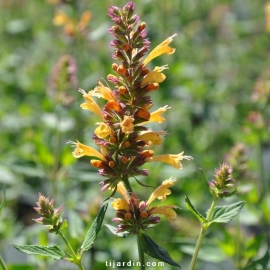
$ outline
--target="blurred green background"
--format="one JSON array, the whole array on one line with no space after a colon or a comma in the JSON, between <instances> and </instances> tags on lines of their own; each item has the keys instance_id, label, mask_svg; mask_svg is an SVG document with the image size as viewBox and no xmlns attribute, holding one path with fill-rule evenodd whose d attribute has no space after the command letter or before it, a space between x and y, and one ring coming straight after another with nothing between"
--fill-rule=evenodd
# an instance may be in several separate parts
<instances>
[{"instance_id":1,"label":"blurred green background","mask_svg":"<svg viewBox=\"0 0 270 270\"><path fill-rule=\"evenodd\" d=\"M270 71L270 34L267 28L267 2L250 0L168 0L137 0L136 12L147 25L149 39L153 48L174 33L178 34L171 45L177 50L172 56L164 55L150 62L152 66L169 64L169 70L165 71L167 78L153 95L154 109L167 105L173 108L165 113L166 122L152 126L156 130L167 130L169 134L162 145L155 148L155 153L178 153L184 150L186 155L194 156L194 161L183 161L184 170L178 171L168 165L148 164L143 167L150 169L150 176L139 180L148 185L156 186L173 175L178 181L167 201L180 207L177 221L170 223L165 219L149 233L154 240L168 250L174 260L187 270L200 227L198 222L185 208L184 197L186 193L200 211L206 211L211 204L211 197L203 187L199 168L203 168L208 180L212 179L215 169L225 160L234 166L234 176L241 186L238 196L221 201L222 205L245 199L246 204L239 218L226 225L214 225L206 236L196 269L245 269L249 270L270 269L270 202L269 189L270 167L270 111L269 107ZM48 235L46 229L31 220L37 216L33 209L39 192L56 199L56 206L65 205L64 217L69 221L69 236L73 245L79 247L87 229L95 217L103 199L109 196L109 192L101 193L99 183L102 179L90 165L88 158L74 159L66 142L77 139L86 144L93 145L92 136L98 118L90 112L81 110L79 105L84 101L77 88L88 91L97 85L97 81L113 72L111 66L114 61L111 57L113 51L108 44L114 38L106 31L112 24L106 12L110 5L124 5L126 1L114 0L46 0L0 0L0 7L0 154L0 203L3 199L3 190L6 189L7 202L0 216L0 253L10 269L77 269L67 262L57 262L32 256L27 257L12 248L9 243L46 245L54 243L63 244L53 235ZM137 260L135 237L117 238L104 226L91 252L84 255L86 269L107 269L104 262L109 260L122 261ZM147 200L153 189L140 186L135 182L131 183L143 199ZM110 224L115 212L109 208L104 223ZM149 269L176 269L168 265Z\"/></svg>"}]
</instances>

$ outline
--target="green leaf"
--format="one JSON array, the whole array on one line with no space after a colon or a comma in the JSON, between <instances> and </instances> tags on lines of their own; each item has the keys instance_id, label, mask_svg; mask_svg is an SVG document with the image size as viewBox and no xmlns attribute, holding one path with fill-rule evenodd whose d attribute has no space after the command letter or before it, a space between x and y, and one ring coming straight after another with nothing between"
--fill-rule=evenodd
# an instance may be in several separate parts
<instances>
[{"instance_id":1,"label":"green leaf","mask_svg":"<svg viewBox=\"0 0 270 270\"><path fill-rule=\"evenodd\" d=\"M60 260L66 257L64 251L61 250L61 248L55 245L51 246L46 246L28 245L18 245L12 244L13 247L19 251L25 253L29 255L40 255L44 256L49 257L55 260Z\"/></svg>"},{"instance_id":2,"label":"green leaf","mask_svg":"<svg viewBox=\"0 0 270 270\"><path fill-rule=\"evenodd\" d=\"M210 224L213 223L226 223L233 219L241 210L245 203L244 201L241 201L234 204L226 206L216 206L211 217Z\"/></svg>"},{"instance_id":3,"label":"green leaf","mask_svg":"<svg viewBox=\"0 0 270 270\"><path fill-rule=\"evenodd\" d=\"M203 169L200 168L200 169L202 173L202 179L204 187L207 191L211 193L210 191L210 187L209 186L208 181L203 170Z\"/></svg>"},{"instance_id":4,"label":"green leaf","mask_svg":"<svg viewBox=\"0 0 270 270\"><path fill-rule=\"evenodd\" d=\"M80 250L85 251L89 250L96 239L99 232L100 231L103 220L108 206L108 202L107 202L105 203L104 203L97 216L91 226L86 235L83 243Z\"/></svg>"},{"instance_id":5,"label":"green leaf","mask_svg":"<svg viewBox=\"0 0 270 270\"><path fill-rule=\"evenodd\" d=\"M199 219L199 221L203 223L203 222L207 222L206 218L201 215L194 207L188 197L189 196L185 196L186 207Z\"/></svg>"},{"instance_id":6,"label":"green leaf","mask_svg":"<svg viewBox=\"0 0 270 270\"><path fill-rule=\"evenodd\" d=\"M181 266L176 263L170 256L168 252L157 244L147 235L143 233L140 235L140 239L142 244L142 248L145 253L150 256L157 259L167 263L171 265L176 266L181 268Z\"/></svg>"},{"instance_id":7,"label":"green leaf","mask_svg":"<svg viewBox=\"0 0 270 270\"><path fill-rule=\"evenodd\" d=\"M6 195L5 188L3 192L4 196L3 194L3 199L0 206L0 215L1 213L1 212L6 202Z\"/></svg>"}]
</instances>

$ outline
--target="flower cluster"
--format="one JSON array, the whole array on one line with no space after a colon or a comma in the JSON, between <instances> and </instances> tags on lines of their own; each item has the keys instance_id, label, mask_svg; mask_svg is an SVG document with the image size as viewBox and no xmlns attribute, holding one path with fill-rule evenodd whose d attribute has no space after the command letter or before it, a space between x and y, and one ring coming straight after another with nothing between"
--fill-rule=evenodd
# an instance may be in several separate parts
<instances>
[{"instance_id":1,"label":"flower cluster","mask_svg":"<svg viewBox=\"0 0 270 270\"><path fill-rule=\"evenodd\" d=\"M159 207L153 206L150 207L150 205L156 198L162 201L166 200L166 196L171 194L171 192L168 188L174 185L175 179L171 177L170 179L163 181L162 185L157 188L149 197L148 201L140 201L137 195L133 193L129 195L122 182L118 183L117 188L117 192L122 195L123 198L119 198L115 199L112 203L113 208L117 210L116 214L117 218L113 218L112 221L118 224L116 233L123 232L129 232L133 234L137 234L139 230L146 230L151 228L160 221L160 217L155 215L163 215L170 221L175 220L177 215L173 209L178 207L174 205L163 206Z\"/></svg>"},{"instance_id":2,"label":"flower cluster","mask_svg":"<svg viewBox=\"0 0 270 270\"><path fill-rule=\"evenodd\" d=\"M166 131L153 131L144 125L150 122L156 122L161 123L165 120L161 115L171 107L167 105L153 112L149 111L153 104L150 96L150 92L158 90L159 84L167 77L161 72L169 67L166 66L156 67L151 71L146 65L153 59L162 54L171 54L176 50L169 46L175 36L171 36L159 45L143 60L142 59L149 49L150 43L146 36L146 24L143 22L139 24L139 16L134 14L135 4L129 1L124 7L120 8L111 5L108 13L115 25L108 30L115 38L110 45L115 48L113 58L121 62L121 64L113 63L112 68L116 73L116 75L109 74L106 79L114 85L113 89L99 82L97 87L87 93L81 89L80 90L86 102L80 105L83 109L90 110L98 116L100 121L95 129L93 138L100 151L79 142L73 143L76 148L73 153L74 157L78 158L84 156L92 156L91 165L99 169L99 173L108 179L101 182L103 191L109 188L114 190L120 181L125 181L130 177L141 175L148 176L148 171L140 168L144 163L157 161L167 163L178 169L182 168L181 160L192 158L188 156L184 156L182 152L178 154L168 154L156 156L153 150L148 149L153 145L159 145L162 141L162 136L166 135ZM103 98L107 103L101 109L93 98Z\"/></svg>"},{"instance_id":3,"label":"flower cluster","mask_svg":"<svg viewBox=\"0 0 270 270\"><path fill-rule=\"evenodd\" d=\"M232 171L233 171L232 167L225 163L224 163L217 169L216 169L214 177L216 178L209 182L210 191L216 198L220 198L229 197L233 195L237 192L237 189L233 189L235 180L232 177Z\"/></svg>"},{"instance_id":4,"label":"flower cluster","mask_svg":"<svg viewBox=\"0 0 270 270\"><path fill-rule=\"evenodd\" d=\"M56 233L60 231L65 223L64 221L63 223L61 216L63 208L63 205L58 208L54 208L54 199L51 199L51 200L40 193L38 195L38 199L37 203L36 203L38 207L34 207L34 208L41 217L33 220L37 222L44 225L49 229L49 232L53 232Z\"/></svg>"}]
</instances>

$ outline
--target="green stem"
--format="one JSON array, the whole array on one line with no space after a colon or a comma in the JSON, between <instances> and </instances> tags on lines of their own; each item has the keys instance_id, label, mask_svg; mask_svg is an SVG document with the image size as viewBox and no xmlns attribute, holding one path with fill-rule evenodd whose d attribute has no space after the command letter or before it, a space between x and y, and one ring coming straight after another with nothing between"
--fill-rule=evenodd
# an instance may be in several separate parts
<instances>
[{"instance_id":1,"label":"green stem","mask_svg":"<svg viewBox=\"0 0 270 270\"><path fill-rule=\"evenodd\" d=\"M138 250L140 265L140 270L145 270L145 259L144 252L142 248L141 238L140 235L140 231L137 235L137 240Z\"/></svg>"},{"instance_id":2,"label":"green stem","mask_svg":"<svg viewBox=\"0 0 270 270\"><path fill-rule=\"evenodd\" d=\"M201 225L201 229L197 242L193 256L191 262L189 270L194 270L195 268L196 261L198 256L202 241L206 231L208 229L209 225L209 224L205 223L207 224L202 223ZM209 221L211 220L211 217L215 207L218 200L218 198L215 198L210 208L206 218L208 222Z\"/></svg>"},{"instance_id":3,"label":"green stem","mask_svg":"<svg viewBox=\"0 0 270 270\"><path fill-rule=\"evenodd\" d=\"M3 270L8 270L7 266L6 266L4 261L1 256L0 254L0 267L1 265Z\"/></svg>"},{"instance_id":4,"label":"green stem","mask_svg":"<svg viewBox=\"0 0 270 270\"><path fill-rule=\"evenodd\" d=\"M127 177L122 179L126 187L129 194L133 193L132 188L129 181Z\"/></svg>"},{"instance_id":5,"label":"green stem","mask_svg":"<svg viewBox=\"0 0 270 270\"><path fill-rule=\"evenodd\" d=\"M60 235L63 240L70 251L72 256L73 260L72 262L78 266L80 270L84 270L84 268L81 261L81 255L77 256L73 249L68 241L62 233L61 230L58 234Z\"/></svg>"}]
</instances>

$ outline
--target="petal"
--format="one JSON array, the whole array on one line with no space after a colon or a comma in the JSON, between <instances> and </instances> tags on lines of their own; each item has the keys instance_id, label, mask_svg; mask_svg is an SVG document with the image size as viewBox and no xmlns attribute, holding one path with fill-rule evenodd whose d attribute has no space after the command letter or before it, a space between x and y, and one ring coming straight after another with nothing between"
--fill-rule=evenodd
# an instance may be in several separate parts
<instances>
[{"instance_id":1,"label":"petal","mask_svg":"<svg viewBox=\"0 0 270 270\"><path fill-rule=\"evenodd\" d=\"M106 124L102 122L97 122L99 123L95 123L99 126L95 129L94 133L100 138L104 139L111 134L111 128Z\"/></svg>"},{"instance_id":2,"label":"petal","mask_svg":"<svg viewBox=\"0 0 270 270\"><path fill-rule=\"evenodd\" d=\"M122 195L124 199L128 202L129 202L129 196L124 184L122 183L124 182L119 182L117 185L117 192Z\"/></svg>"},{"instance_id":3,"label":"petal","mask_svg":"<svg viewBox=\"0 0 270 270\"><path fill-rule=\"evenodd\" d=\"M155 67L155 69L151 72L146 75L143 79L140 84L140 86L142 86L149 82L153 82L160 83L164 81L166 77L163 73L161 73L163 70L168 68L167 66L163 66L161 67Z\"/></svg>"},{"instance_id":4,"label":"petal","mask_svg":"<svg viewBox=\"0 0 270 270\"><path fill-rule=\"evenodd\" d=\"M151 51L149 55L147 56L143 62L144 66L145 65L151 61L153 59L165 53L167 54L171 54L175 52L175 49L168 46L173 40L173 38L178 34L175 34L168 38Z\"/></svg>"},{"instance_id":5,"label":"petal","mask_svg":"<svg viewBox=\"0 0 270 270\"><path fill-rule=\"evenodd\" d=\"M159 131L155 132L151 131L146 131L148 132L142 132L142 134L137 137L136 140L136 141L140 140L153 142L152 143L155 145L159 145L163 142L162 141L161 135L165 135L168 134L164 131Z\"/></svg>"},{"instance_id":6,"label":"petal","mask_svg":"<svg viewBox=\"0 0 270 270\"><path fill-rule=\"evenodd\" d=\"M163 123L165 120L165 118L161 116L161 115L169 109L172 108L167 105L163 107L162 107L155 111L151 113L150 119L148 121L141 123L144 124L152 122Z\"/></svg>"},{"instance_id":7,"label":"petal","mask_svg":"<svg viewBox=\"0 0 270 270\"><path fill-rule=\"evenodd\" d=\"M105 157L100 152L93 148L83 144L78 141L77 142L77 143L72 142L68 142L74 144L76 147L74 151L72 153L75 158L79 158L85 156L91 156L96 157L102 160L106 161Z\"/></svg>"},{"instance_id":8,"label":"petal","mask_svg":"<svg viewBox=\"0 0 270 270\"><path fill-rule=\"evenodd\" d=\"M134 119L133 118L129 116L125 116L123 121L120 124L121 127L123 132L127 134L132 133L134 130L134 125L133 123Z\"/></svg>"},{"instance_id":9,"label":"petal","mask_svg":"<svg viewBox=\"0 0 270 270\"><path fill-rule=\"evenodd\" d=\"M155 156L148 158L145 159L146 162L153 162L157 161L169 164L176 168L177 169L181 169L182 167L181 160L185 159L190 160L193 158L189 156L183 156L183 153L185 152L181 152L181 153L173 155L172 154L168 154L157 156Z\"/></svg>"},{"instance_id":10,"label":"petal","mask_svg":"<svg viewBox=\"0 0 270 270\"><path fill-rule=\"evenodd\" d=\"M84 90L80 89L78 91L82 93L84 98L87 102L80 105L82 109L87 109L98 115L102 120L103 118L103 116L102 111L98 105L93 99L89 93L87 94Z\"/></svg>"},{"instance_id":11,"label":"petal","mask_svg":"<svg viewBox=\"0 0 270 270\"><path fill-rule=\"evenodd\" d=\"M105 86L99 81L98 83L99 85L94 88L94 90L89 91L89 93L91 96L95 96L99 98L101 97L102 98L109 101L110 100L115 100L115 98L112 91L111 90L111 89Z\"/></svg>"},{"instance_id":12,"label":"petal","mask_svg":"<svg viewBox=\"0 0 270 270\"><path fill-rule=\"evenodd\" d=\"M176 179L171 177L171 178L168 179L163 181L163 183L156 189L155 190L151 195L147 202L147 205L150 205L152 201L156 199L156 198L162 201L165 201L166 197L166 196L171 194L171 192L168 188L174 185L174 182L176 182Z\"/></svg>"},{"instance_id":13,"label":"petal","mask_svg":"<svg viewBox=\"0 0 270 270\"><path fill-rule=\"evenodd\" d=\"M151 211L150 214L151 215L156 214L160 214L165 216L169 221L173 221L176 220L177 216L177 213L171 208L178 208L178 207L174 205L170 205L168 206L164 206L158 207Z\"/></svg>"},{"instance_id":14,"label":"petal","mask_svg":"<svg viewBox=\"0 0 270 270\"><path fill-rule=\"evenodd\" d=\"M114 199L114 200L111 205L112 205L112 207L116 210L126 210L128 213L130 209L129 210L129 206L126 200L121 198L116 198L118 199Z\"/></svg>"},{"instance_id":15,"label":"petal","mask_svg":"<svg viewBox=\"0 0 270 270\"><path fill-rule=\"evenodd\" d=\"M70 22L70 20L68 16L61 10L58 10L56 14L53 19L53 24L57 26L64 25Z\"/></svg>"}]
</instances>

